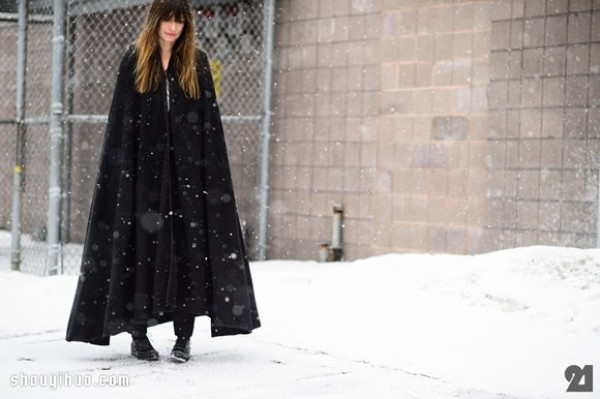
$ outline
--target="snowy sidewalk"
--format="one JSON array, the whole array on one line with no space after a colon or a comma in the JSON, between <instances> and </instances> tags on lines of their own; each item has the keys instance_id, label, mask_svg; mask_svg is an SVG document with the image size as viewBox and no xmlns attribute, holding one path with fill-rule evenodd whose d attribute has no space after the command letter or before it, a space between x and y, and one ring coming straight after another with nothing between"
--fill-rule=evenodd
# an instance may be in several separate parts
<instances>
[{"instance_id":1,"label":"snowy sidewalk","mask_svg":"<svg viewBox=\"0 0 600 399\"><path fill-rule=\"evenodd\" d=\"M7 271L7 264L0 264L0 311L4 319L0 327L0 398L36 397L93 398L109 394L117 398L303 398L307 397L368 398L584 398L597 397L600 389L600 251L544 247L530 247L474 256L427 255L386 255L347 263L325 264L295 261L252 262L251 267L262 326L249 335L210 338L209 317L198 317L192 343L192 359L186 364L171 363L167 358L174 341L172 322L149 328L149 336L162 358L157 362L142 362L129 356L130 337L126 333L111 337L110 347L64 341L66 324L76 285L77 275L42 277ZM10 380L29 381L36 375L64 378L66 373L77 379L88 375L93 383L106 376L124 375L129 381L126 387L13 387ZM566 393L565 369L570 365L594 365L595 379L594 393Z\"/></svg>"}]
</instances>

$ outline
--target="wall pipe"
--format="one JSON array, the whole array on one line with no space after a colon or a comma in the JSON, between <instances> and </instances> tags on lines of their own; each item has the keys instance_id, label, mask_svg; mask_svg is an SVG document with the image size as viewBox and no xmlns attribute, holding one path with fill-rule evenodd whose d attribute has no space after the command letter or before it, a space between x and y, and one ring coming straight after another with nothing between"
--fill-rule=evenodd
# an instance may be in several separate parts
<instances>
[{"instance_id":1,"label":"wall pipe","mask_svg":"<svg viewBox=\"0 0 600 399\"><path fill-rule=\"evenodd\" d=\"M274 16L275 0L264 0L263 6L264 10L263 28L265 41L264 48L263 111L261 142L260 176L259 189L259 215L258 260L266 260L268 217L269 171L270 149L271 103L272 73L273 46L274 44Z\"/></svg>"},{"instance_id":2,"label":"wall pipe","mask_svg":"<svg viewBox=\"0 0 600 399\"><path fill-rule=\"evenodd\" d=\"M331 256L333 261L341 261L343 257L343 207L341 203L333 203L332 228Z\"/></svg>"},{"instance_id":3,"label":"wall pipe","mask_svg":"<svg viewBox=\"0 0 600 399\"><path fill-rule=\"evenodd\" d=\"M60 252L61 248L60 244L61 188L61 171L63 143L63 100L62 96L63 90L63 64L64 50L65 0L54 0L53 10L54 14L53 23L53 54L51 104L50 115L50 169L48 195L47 246L46 275L56 275L59 271Z\"/></svg>"},{"instance_id":4,"label":"wall pipe","mask_svg":"<svg viewBox=\"0 0 600 399\"><path fill-rule=\"evenodd\" d=\"M16 134L15 157L15 163L13 171L13 188L11 222L11 270L19 271L21 267L21 243L20 239L21 221L21 208L24 161L24 145L26 126L24 122L25 86L25 73L27 41L28 0L19 0L18 9L18 30L16 80Z\"/></svg>"}]
</instances>

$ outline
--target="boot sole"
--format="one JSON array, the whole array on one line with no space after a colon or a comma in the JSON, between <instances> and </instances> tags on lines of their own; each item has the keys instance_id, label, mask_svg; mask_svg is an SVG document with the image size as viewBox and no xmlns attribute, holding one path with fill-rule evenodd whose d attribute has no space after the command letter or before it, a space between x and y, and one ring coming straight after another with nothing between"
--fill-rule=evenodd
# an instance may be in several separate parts
<instances>
[{"instance_id":1,"label":"boot sole","mask_svg":"<svg viewBox=\"0 0 600 399\"><path fill-rule=\"evenodd\" d=\"M178 354L172 353L171 356L171 360L176 361L174 362L184 363L188 361L189 360L189 356L182 356Z\"/></svg>"},{"instance_id":2,"label":"boot sole","mask_svg":"<svg viewBox=\"0 0 600 399\"><path fill-rule=\"evenodd\" d=\"M136 358L140 360L148 360L152 361L159 360L160 357L157 351L140 352L133 349L131 351L131 355Z\"/></svg>"},{"instance_id":3,"label":"boot sole","mask_svg":"<svg viewBox=\"0 0 600 399\"><path fill-rule=\"evenodd\" d=\"M160 359L161 358L157 355L140 355L132 354L132 356L139 360L155 361Z\"/></svg>"}]
</instances>

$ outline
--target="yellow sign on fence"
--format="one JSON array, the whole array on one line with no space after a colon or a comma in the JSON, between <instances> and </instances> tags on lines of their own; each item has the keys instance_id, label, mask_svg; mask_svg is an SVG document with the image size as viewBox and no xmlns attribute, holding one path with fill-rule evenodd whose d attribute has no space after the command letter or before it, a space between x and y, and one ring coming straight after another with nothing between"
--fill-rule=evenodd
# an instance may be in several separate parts
<instances>
[{"instance_id":1,"label":"yellow sign on fence","mask_svg":"<svg viewBox=\"0 0 600 399\"><path fill-rule=\"evenodd\" d=\"M210 66L214 84L215 91L217 99L219 99L221 95L221 87L220 85L222 77L222 66L220 61L218 60L211 60L210 62Z\"/></svg>"}]
</instances>

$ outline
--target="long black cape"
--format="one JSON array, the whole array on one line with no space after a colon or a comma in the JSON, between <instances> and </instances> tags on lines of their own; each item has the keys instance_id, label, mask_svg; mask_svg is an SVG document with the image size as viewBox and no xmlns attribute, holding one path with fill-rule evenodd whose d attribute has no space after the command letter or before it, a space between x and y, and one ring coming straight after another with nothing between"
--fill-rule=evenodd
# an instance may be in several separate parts
<instances>
[{"instance_id":1,"label":"long black cape","mask_svg":"<svg viewBox=\"0 0 600 399\"><path fill-rule=\"evenodd\" d=\"M184 310L195 315L208 315L211 320L211 336L247 334L260 325L246 250L241 231L228 160L226 144L207 54L198 48L196 68L201 90L200 100L187 98L179 85L176 64L173 55L159 89L141 95L134 90L135 46L131 44L122 57L111 105L87 227L80 273L66 333L66 341L80 341L109 346L111 335L132 330L132 321L154 325L173 320L173 312Z\"/></svg>"}]
</instances>

